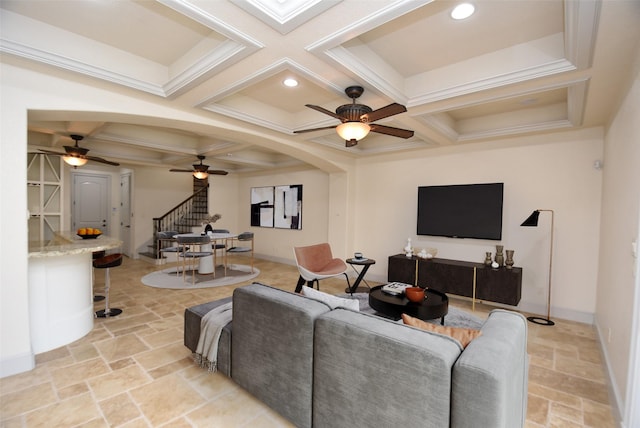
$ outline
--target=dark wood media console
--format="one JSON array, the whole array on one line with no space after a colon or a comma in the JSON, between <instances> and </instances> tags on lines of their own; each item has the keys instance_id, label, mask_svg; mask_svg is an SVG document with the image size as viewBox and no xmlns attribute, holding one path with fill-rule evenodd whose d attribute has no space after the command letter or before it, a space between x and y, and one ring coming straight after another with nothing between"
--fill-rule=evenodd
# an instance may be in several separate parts
<instances>
[{"instance_id":1,"label":"dark wood media console","mask_svg":"<svg viewBox=\"0 0 640 428\"><path fill-rule=\"evenodd\" d=\"M401 282L423 287L428 287L446 293L516 306L521 298L522 268L516 267L509 269L503 267L495 269L480 263L435 258L431 259L423 259L416 257L407 258L404 254L389 256L388 263L388 282Z\"/></svg>"}]
</instances>

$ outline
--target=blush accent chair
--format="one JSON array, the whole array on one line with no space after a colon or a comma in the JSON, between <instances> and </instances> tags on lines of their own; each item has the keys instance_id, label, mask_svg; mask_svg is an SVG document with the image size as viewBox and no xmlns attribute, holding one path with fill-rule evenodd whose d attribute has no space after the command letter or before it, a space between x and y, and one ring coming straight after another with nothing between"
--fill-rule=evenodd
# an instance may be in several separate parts
<instances>
[{"instance_id":1,"label":"blush accent chair","mask_svg":"<svg viewBox=\"0 0 640 428\"><path fill-rule=\"evenodd\" d=\"M344 275L350 289L349 280L347 274L347 264L341 259L333 257L329 243L323 243L301 247L294 247L294 253L295 259L300 275L295 291L297 294L301 291L305 281L309 287L313 288L314 282L319 291L319 280L337 276Z\"/></svg>"}]
</instances>

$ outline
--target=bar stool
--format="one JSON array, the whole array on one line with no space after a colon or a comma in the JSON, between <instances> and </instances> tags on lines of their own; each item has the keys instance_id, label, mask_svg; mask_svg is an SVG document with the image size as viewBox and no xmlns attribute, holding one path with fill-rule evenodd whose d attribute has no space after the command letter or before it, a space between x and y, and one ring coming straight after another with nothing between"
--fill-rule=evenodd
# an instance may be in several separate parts
<instances>
[{"instance_id":1,"label":"bar stool","mask_svg":"<svg viewBox=\"0 0 640 428\"><path fill-rule=\"evenodd\" d=\"M105 269L105 293L106 297L105 302L105 309L97 311L95 312L96 317L104 318L116 316L124 312L120 309L109 307L110 274L110 268L120 266L122 262L123 255L119 253L108 255L97 259L93 261L93 267L97 269Z\"/></svg>"},{"instance_id":2,"label":"bar stool","mask_svg":"<svg viewBox=\"0 0 640 428\"><path fill-rule=\"evenodd\" d=\"M101 251L96 251L92 253L92 259L95 261L97 259L104 257L106 253L104 250L99 250ZM101 301L105 299L105 296L99 295L95 295L94 293L93 300L95 302ZM94 279L95 282L95 268L93 273Z\"/></svg>"}]
</instances>

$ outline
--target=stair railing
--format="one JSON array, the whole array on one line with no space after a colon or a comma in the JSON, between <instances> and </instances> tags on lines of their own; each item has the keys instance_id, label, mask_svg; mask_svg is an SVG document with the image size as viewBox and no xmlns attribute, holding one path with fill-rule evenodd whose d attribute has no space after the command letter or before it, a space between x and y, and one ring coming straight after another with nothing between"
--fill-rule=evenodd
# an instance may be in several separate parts
<instances>
[{"instance_id":1,"label":"stair railing","mask_svg":"<svg viewBox=\"0 0 640 428\"><path fill-rule=\"evenodd\" d=\"M208 214L208 200L207 195L208 185L196 191L189 197L177 205L160 217L153 218L153 249L155 254L159 253L159 245L157 233L161 231L177 231L180 233L190 233L193 227L200 226L202 221Z\"/></svg>"}]
</instances>

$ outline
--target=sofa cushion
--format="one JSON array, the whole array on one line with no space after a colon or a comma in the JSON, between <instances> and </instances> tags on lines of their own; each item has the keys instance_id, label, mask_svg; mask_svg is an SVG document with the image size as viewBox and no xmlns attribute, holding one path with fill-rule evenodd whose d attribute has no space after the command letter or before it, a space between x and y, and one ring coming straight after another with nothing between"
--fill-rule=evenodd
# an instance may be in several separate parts
<instances>
[{"instance_id":1,"label":"sofa cushion","mask_svg":"<svg viewBox=\"0 0 640 428\"><path fill-rule=\"evenodd\" d=\"M186 308L184 315L184 345L193 352L196 352L201 330L201 321L203 316L211 310L221 305L231 301L231 297L229 297ZM231 376L231 345L232 321L223 328L218 345L218 349L217 370L227 376Z\"/></svg>"},{"instance_id":2,"label":"sofa cushion","mask_svg":"<svg viewBox=\"0 0 640 428\"><path fill-rule=\"evenodd\" d=\"M480 330L473 329L439 325L427 322L414 317L412 317L406 314L401 315L404 324L424 330L446 335L458 340L464 349L470 342L481 334Z\"/></svg>"},{"instance_id":3,"label":"sofa cushion","mask_svg":"<svg viewBox=\"0 0 640 428\"><path fill-rule=\"evenodd\" d=\"M359 311L359 301L356 299L350 299L342 298L326 293L319 291L305 285L302 289L302 293L303 295L312 299L320 301L327 304L333 309L340 307L342 307L357 311Z\"/></svg>"},{"instance_id":4,"label":"sofa cushion","mask_svg":"<svg viewBox=\"0 0 640 428\"><path fill-rule=\"evenodd\" d=\"M314 321L320 315L330 311L330 307L323 303L294 293L255 283L233 291L232 377L235 382L293 423L297 427L311 427L312 417L313 347Z\"/></svg>"},{"instance_id":5,"label":"sofa cushion","mask_svg":"<svg viewBox=\"0 0 640 428\"><path fill-rule=\"evenodd\" d=\"M492 427L499 428L523 427L525 423L527 403L528 369L527 340L527 321L520 313L503 310L493 310L482 327L482 335L471 342L454 365L453 376L451 410L451 427L458 428Z\"/></svg>"},{"instance_id":6,"label":"sofa cushion","mask_svg":"<svg viewBox=\"0 0 640 428\"><path fill-rule=\"evenodd\" d=\"M451 338L415 329L377 316L341 309L336 309L321 316L316 320L314 366L313 427L430 427L435 428L448 427L450 418L451 370L461 351L459 343Z\"/></svg>"}]
</instances>

